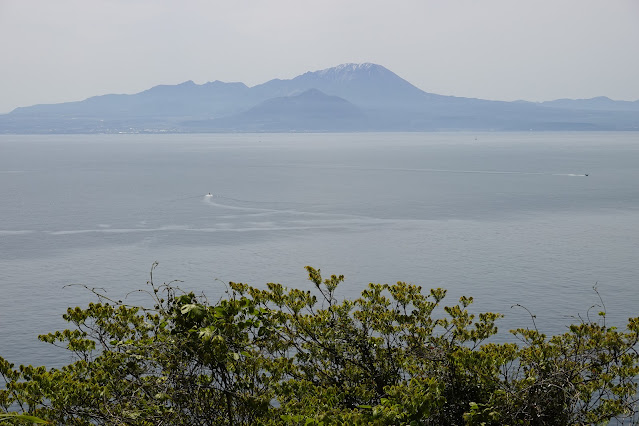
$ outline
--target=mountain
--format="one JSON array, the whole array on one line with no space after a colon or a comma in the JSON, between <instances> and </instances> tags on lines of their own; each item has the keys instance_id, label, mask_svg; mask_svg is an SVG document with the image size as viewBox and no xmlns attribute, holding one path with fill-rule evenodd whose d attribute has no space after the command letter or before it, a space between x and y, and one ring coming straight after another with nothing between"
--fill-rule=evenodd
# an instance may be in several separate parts
<instances>
[{"instance_id":1,"label":"mountain","mask_svg":"<svg viewBox=\"0 0 639 426\"><path fill-rule=\"evenodd\" d=\"M209 82L199 85L189 81L180 84L156 86L134 95L114 94L92 97L82 101L17 108L9 114L0 115L0 133L92 133L143 132L300 131L408 131L465 130L639 130L639 102L614 101L604 97L582 100L564 99L540 103L491 101L478 99L438 95L423 91L381 65L366 63L362 64L344 64L331 68L305 73L289 80L274 79L250 88L242 83Z\"/></svg>"},{"instance_id":2,"label":"mountain","mask_svg":"<svg viewBox=\"0 0 639 426\"><path fill-rule=\"evenodd\" d=\"M125 117L137 116L146 117L169 117L195 115L207 115L224 114L228 112L254 102L250 95L250 90L244 83L227 83L216 81L197 86L192 80L176 85L160 85L134 95L122 95L114 94L92 97L82 101L17 108L9 114L16 116L27 116L35 114L46 117L84 117L105 116L112 117L116 116Z\"/></svg>"},{"instance_id":3,"label":"mountain","mask_svg":"<svg viewBox=\"0 0 639 426\"><path fill-rule=\"evenodd\" d=\"M409 107L430 101L448 99L449 97L426 93L384 67L376 64L366 63L362 64L343 64L335 67L317 71L305 73L290 80L272 80L251 89L267 97L278 96L285 96L309 89L317 89L327 94L342 97L365 108Z\"/></svg>"},{"instance_id":4,"label":"mountain","mask_svg":"<svg viewBox=\"0 0 639 426\"><path fill-rule=\"evenodd\" d=\"M335 96L331 96L313 88L296 95L271 98L262 102L246 111L226 117L210 120L190 121L185 124L190 128L195 128L208 131L257 131L261 132L306 131L320 132L325 131L362 131L366 129L367 115L363 110L345 99Z\"/></svg>"}]
</instances>

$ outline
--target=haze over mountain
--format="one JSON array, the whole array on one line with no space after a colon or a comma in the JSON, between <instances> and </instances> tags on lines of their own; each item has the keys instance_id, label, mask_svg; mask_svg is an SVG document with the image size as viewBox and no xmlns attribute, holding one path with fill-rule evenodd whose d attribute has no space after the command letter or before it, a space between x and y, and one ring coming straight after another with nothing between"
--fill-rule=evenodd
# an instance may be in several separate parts
<instances>
[{"instance_id":1,"label":"haze over mountain","mask_svg":"<svg viewBox=\"0 0 639 426\"><path fill-rule=\"evenodd\" d=\"M229 83L215 81L199 85L189 81L176 85L156 86L136 94L95 96L82 101L17 108L9 114L0 115L0 133L107 133L130 132L201 132L384 131L489 130L639 130L639 102L614 101L605 97L581 100L561 100L539 103L521 101L505 102L437 95L423 91L379 64L345 64L322 70L305 73L289 80L274 79L251 88L239 82Z\"/></svg>"}]
</instances>

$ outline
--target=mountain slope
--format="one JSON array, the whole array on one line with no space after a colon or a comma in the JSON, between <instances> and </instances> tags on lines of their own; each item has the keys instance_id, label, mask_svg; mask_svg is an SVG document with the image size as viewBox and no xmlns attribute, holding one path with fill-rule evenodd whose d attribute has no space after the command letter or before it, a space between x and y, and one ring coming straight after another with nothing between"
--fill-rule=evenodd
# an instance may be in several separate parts
<instances>
[{"instance_id":1,"label":"mountain slope","mask_svg":"<svg viewBox=\"0 0 639 426\"><path fill-rule=\"evenodd\" d=\"M197 86L192 80L176 85L160 85L139 93L130 95L120 94L112 94L92 97L82 101L58 104L38 105L28 107L18 108L9 114L15 116L26 116L34 114L47 117L63 117L67 116L82 117L91 117L100 116L104 118L123 117L169 117L195 115L201 116L221 115L241 108L256 101L251 98L250 89L242 83L227 83L216 81Z\"/></svg>"},{"instance_id":2,"label":"mountain slope","mask_svg":"<svg viewBox=\"0 0 639 426\"><path fill-rule=\"evenodd\" d=\"M188 121L181 124L186 127L212 131L236 131L240 130L259 131L346 131L365 130L367 117L364 111L345 99L335 96L330 96L316 89L310 89L297 95L272 98L267 100L244 112L229 116L212 120L194 121Z\"/></svg>"},{"instance_id":3,"label":"mountain slope","mask_svg":"<svg viewBox=\"0 0 639 426\"><path fill-rule=\"evenodd\" d=\"M549 107L566 109L579 110L615 111L639 111L639 100L633 102L629 101L616 101L606 97L602 96L588 99L560 99L551 101L541 102L540 105Z\"/></svg>"},{"instance_id":4,"label":"mountain slope","mask_svg":"<svg viewBox=\"0 0 639 426\"><path fill-rule=\"evenodd\" d=\"M382 66L368 63L362 64L343 64L336 67L305 73L290 80L272 80L251 89L266 97L287 96L306 90L314 88L328 94L342 97L361 107L368 108L410 107L428 101L441 101L449 99L449 97L426 93Z\"/></svg>"}]
</instances>

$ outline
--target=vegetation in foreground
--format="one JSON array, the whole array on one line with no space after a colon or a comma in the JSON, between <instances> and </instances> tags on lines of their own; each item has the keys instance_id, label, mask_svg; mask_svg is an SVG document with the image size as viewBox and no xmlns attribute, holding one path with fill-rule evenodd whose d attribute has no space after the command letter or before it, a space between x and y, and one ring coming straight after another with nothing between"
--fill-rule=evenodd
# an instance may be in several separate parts
<instances>
[{"instance_id":1,"label":"vegetation in foreground","mask_svg":"<svg viewBox=\"0 0 639 426\"><path fill-rule=\"evenodd\" d=\"M307 267L314 291L292 290L271 282L263 290L239 283L230 283L226 298L215 303L169 284L154 285L152 269L148 290L153 302L151 307L135 307L98 295L99 301L84 309L71 307L63 317L74 327L39 337L42 341L66 347L75 354L76 361L60 369L14 365L0 357L0 374L7 383L0 392L0 423L28 424L39 419L62 425L128 424L133 425L318 425L341 424L412 425L538 425L601 424L615 418L629 423L637 420L637 378L639 374L639 318L630 318L625 332L605 325L605 314L570 326L565 334L548 337L534 328L513 330L520 343L490 344L486 339L498 332L495 323L502 315L494 313L471 314L467 309L474 299L463 297L454 306L442 306L447 291L435 288L425 295L420 287L402 282L395 284L370 284L356 300L337 300L335 292L343 277L322 278L319 270Z\"/></svg>"}]
</instances>

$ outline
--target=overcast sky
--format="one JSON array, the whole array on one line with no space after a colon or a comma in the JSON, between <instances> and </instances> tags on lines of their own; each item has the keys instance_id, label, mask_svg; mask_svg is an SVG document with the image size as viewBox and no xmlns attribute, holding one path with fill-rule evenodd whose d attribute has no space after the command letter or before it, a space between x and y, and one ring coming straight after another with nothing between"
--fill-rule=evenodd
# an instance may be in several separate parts
<instances>
[{"instance_id":1,"label":"overcast sky","mask_svg":"<svg viewBox=\"0 0 639 426\"><path fill-rule=\"evenodd\" d=\"M541 101L562 98L587 98L601 95L620 100L639 100L639 0L237 0L0 0L0 114L19 106L70 101L108 93L135 93L159 84L175 84L188 80L202 83L215 80L244 82L250 86L276 78L291 78L306 71L322 69L349 62L371 62L380 64L427 92L488 99Z\"/></svg>"}]
</instances>

